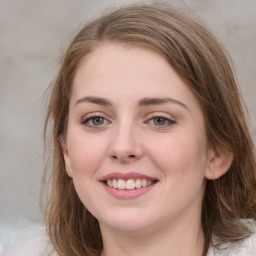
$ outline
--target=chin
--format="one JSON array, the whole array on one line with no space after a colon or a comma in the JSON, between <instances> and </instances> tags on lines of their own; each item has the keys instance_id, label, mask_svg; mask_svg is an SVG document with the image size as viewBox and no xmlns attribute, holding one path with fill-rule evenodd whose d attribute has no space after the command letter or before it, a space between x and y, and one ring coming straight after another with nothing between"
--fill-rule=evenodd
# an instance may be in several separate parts
<instances>
[{"instance_id":1,"label":"chin","mask_svg":"<svg viewBox=\"0 0 256 256\"><path fill-rule=\"evenodd\" d=\"M104 218L104 220L99 221L100 227L105 226L106 226L110 229L123 233L140 233L149 229L150 226L152 226L152 221L145 217L143 219L142 216L137 214L125 214L123 215L118 215L120 216L113 215L108 219Z\"/></svg>"}]
</instances>

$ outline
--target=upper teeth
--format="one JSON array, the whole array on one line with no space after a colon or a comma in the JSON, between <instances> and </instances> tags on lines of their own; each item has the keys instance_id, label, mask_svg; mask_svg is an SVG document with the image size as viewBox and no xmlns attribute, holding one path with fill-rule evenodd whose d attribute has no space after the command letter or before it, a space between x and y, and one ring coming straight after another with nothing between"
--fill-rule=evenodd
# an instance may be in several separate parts
<instances>
[{"instance_id":1,"label":"upper teeth","mask_svg":"<svg viewBox=\"0 0 256 256\"><path fill-rule=\"evenodd\" d=\"M137 188L145 187L150 185L154 182L152 180L140 179L129 179L125 181L126 180L120 179L116 179L110 180L110 179L106 181L106 184L110 187L118 189L126 189L131 190Z\"/></svg>"}]
</instances>

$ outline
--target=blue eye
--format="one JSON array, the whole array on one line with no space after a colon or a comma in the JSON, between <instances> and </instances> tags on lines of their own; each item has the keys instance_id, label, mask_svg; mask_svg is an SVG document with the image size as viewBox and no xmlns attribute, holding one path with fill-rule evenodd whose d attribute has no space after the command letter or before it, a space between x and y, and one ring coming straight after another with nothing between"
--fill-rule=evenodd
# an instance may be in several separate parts
<instances>
[{"instance_id":1,"label":"blue eye","mask_svg":"<svg viewBox=\"0 0 256 256\"><path fill-rule=\"evenodd\" d=\"M83 120L82 123L83 124L84 124L91 127L96 126L100 126L105 124L109 122L104 118L100 116L92 116L94 117L89 117Z\"/></svg>"},{"instance_id":2,"label":"blue eye","mask_svg":"<svg viewBox=\"0 0 256 256\"><path fill-rule=\"evenodd\" d=\"M175 123L176 122L168 118L160 116L157 116L149 120L149 124L157 126L163 126L161 127L171 125Z\"/></svg>"},{"instance_id":3,"label":"blue eye","mask_svg":"<svg viewBox=\"0 0 256 256\"><path fill-rule=\"evenodd\" d=\"M161 117L155 117L157 118L153 118L153 121L155 125L157 125L161 126L166 124L167 122L167 120L165 118Z\"/></svg>"}]
</instances>

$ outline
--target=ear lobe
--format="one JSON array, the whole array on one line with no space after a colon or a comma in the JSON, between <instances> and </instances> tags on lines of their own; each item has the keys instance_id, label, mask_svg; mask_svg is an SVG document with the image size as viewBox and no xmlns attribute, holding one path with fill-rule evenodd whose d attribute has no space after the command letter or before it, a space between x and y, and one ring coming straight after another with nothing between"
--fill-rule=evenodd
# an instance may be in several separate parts
<instances>
[{"instance_id":1,"label":"ear lobe","mask_svg":"<svg viewBox=\"0 0 256 256\"><path fill-rule=\"evenodd\" d=\"M59 139L62 150L63 155L64 159L65 167L67 173L72 179L73 173L72 175L72 170L70 160L68 149L66 143L67 142L63 139L62 135Z\"/></svg>"},{"instance_id":2,"label":"ear lobe","mask_svg":"<svg viewBox=\"0 0 256 256\"><path fill-rule=\"evenodd\" d=\"M222 148L218 148L214 149L210 149L209 156L209 160L207 169L205 173L205 178L209 179L210 180L214 180L219 178L225 174L229 169L232 163L234 158L233 153L226 149Z\"/></svg>"}]
</instances>

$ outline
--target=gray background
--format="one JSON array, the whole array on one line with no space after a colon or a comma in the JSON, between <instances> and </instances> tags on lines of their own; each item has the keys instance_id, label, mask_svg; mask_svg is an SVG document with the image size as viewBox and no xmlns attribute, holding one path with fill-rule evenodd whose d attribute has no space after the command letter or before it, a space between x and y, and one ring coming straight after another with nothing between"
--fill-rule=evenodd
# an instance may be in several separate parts
<instances>
[{"instance_id":1,"label":"gray background","mask_svg":"<svg viewBox=\"0 0 256 256\"><path fill-rule=\"evenodd\" d=\"M105 8L136 1L98 0L94 1L84 0L46 0L42 1L28 0L0 0L0 123L0 253L3 242L12 237L15 232L29 226L41 223L42 217L39 205L40 180L44 168L43 157L43 141L42 137L45 109L44 92L57 71L59 57L79 25ZM212 31L224 44L232 57L238 80L246 103L248 107L250 125L255 141L256 121L256 103L255 99L256 89L256 0L170 0L174 6L183 8L192 12L209 27Z\"/></svg>"}]
</instances>

